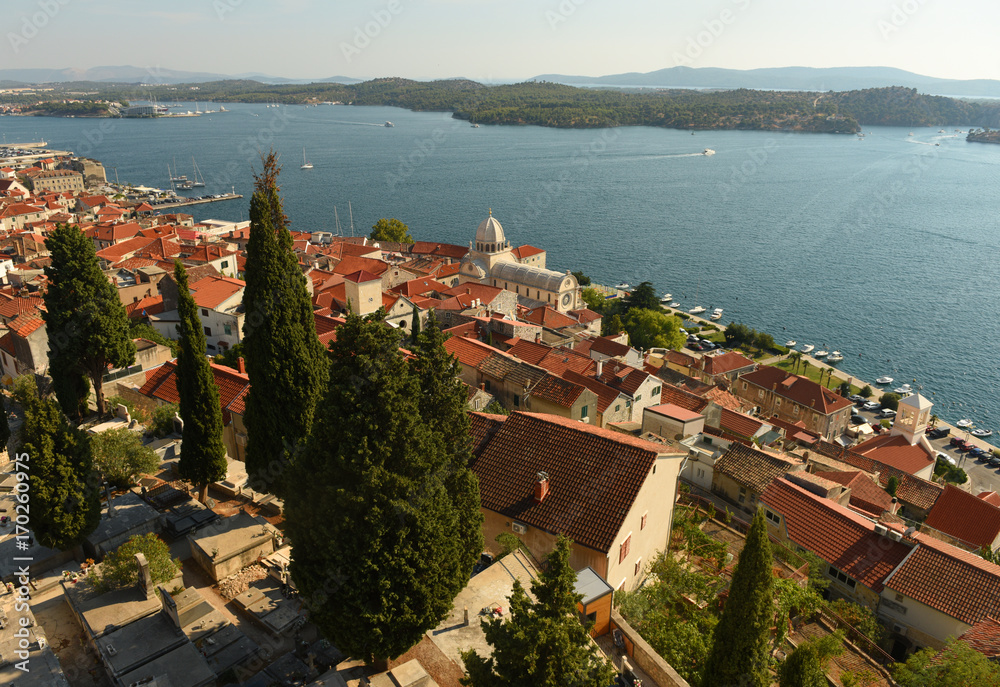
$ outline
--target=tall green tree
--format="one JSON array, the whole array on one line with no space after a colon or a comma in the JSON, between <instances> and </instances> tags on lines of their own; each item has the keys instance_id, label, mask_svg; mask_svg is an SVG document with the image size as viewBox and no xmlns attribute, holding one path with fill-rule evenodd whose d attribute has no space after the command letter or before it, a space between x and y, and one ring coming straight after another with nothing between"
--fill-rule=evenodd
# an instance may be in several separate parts
<instances>
[{"instance_id":1,"label":"tall green tree","mask_svg":"<svg viewBox=\"0 0 1000 687\"><path fill-rule=\"evenodd\" d=\"M713 636L713 645L705 669L702 687L768 687L771 683L768 670L769 656L769 635L774 615L772 556L762 508L754 517L732 579L726 604Z\"/></svg>"},{"instance_id":2,"label":"tall green tree","mask_svg":"<svg viewBox=\"0 0 1000 687\"><path fill-rule=\"evenodd\" d=\"M463 562L471 569L483 548L482 517L478 480L470 465L472 461L470 425L466 388L458 378L461 368L456 357L443 348L447 336L443 333L433 310L430 311L425 330L419 332L412 348L416 358L411 364L421 390L419 409L424 423L444 440L447 463L444 469L443 479L446 490L451 496L462 523L456 534L462 538L461 549L469 558Z\"/></svg>"},{"instance_id":3,"label":"tall green tree","mask_svg":"<svg viewBox=\"0 0 1000 687\"><path fill-rule=\"evenodd\" d=\"M448 451L457 438L428 422L421 405L435 403L435 392L425 394L416 370L401 354L399 332L383 325L384 309L363 318L350 313L330 348L332 362L326 395L318 407L311 436L301 456L290 466L289 492L285 502L286 530L296 546L290 571L314 622L326 637L347 653L369 662L380 662L402 654L445 617L480 551L478 497L473 504L448 492L450 484L463 484L466 490L476 482L455 471L459 459ZM448 393L440 393L440 405L449 406Z\"/></svg>"},{"instance_id":4,"label":"tall green tree","mask_svg":"<svg viewBox=\"0 0 1000 687\"><path fill-rule=\"evenodd\" d=\"M415 305L412 310L410 336L412 341L417 341L421 333L421 324L420 315L417 307Z\"/></svg>"},{"instance_id":5,"label":"tall green tree","mask_svg":"<svg viewBox=\"0 0 1000 687\"><path fill-rule=\"evenodd\" d=\"M48 234L46 246L51 253L51 263L44 269L49 282L44 297L46 311L43 315L48 333L50 374L61 406L69 417L76 419L89 391L81 383L81 377L85 374L95 390L98 414L105 413L103 378L108 366L123 367L134 363L136 349L130 333L129 321L116 289L101 270L93 242L75 226L61 225Z\"/></svg>"},{"instance_id":6,"label":"tall green tree","mask_svg":"<svg viewBox=\"0 0 1000 687\"><path fill-rule=\"evenodd\" d=\"M683 347L686 340L679 318L657 311L646 309L630 310L625 319L625 327L629 334L630 344L635 347L645 350L656 347L666 348L675 350Z\"/></svg>"},{"instance_id":7,"label":"tall green tree","mask_svg":"<svg viewBox=\"0 0 1000 687\"><path fill-rule=\"evenodd\" d=\"M569 563L571 541L561 536L532 589L537 600L533 603L517 580L509 601L510 619L491 619L482 623L486 638L493 650L490 657L484 658L471 649L461 655L467 672L461 684L471 687L508 687L516 685L536 685L540 687L605 687L613 681L615 670L588 637L588 627L580 622L576 604L583 598L575 592L576 575Z\"/></svg>"},{"instance_id":8,"label":"tall green tree","mask_svg":"<svg viewBox=\"0 0 1000 687\"><path fill-rule=\"evenodd\" d=\"M127 487L131 485L135 476L155 472L160 464L158 456L149 446L143 444L139 434L125 427L121 427L96 434L91 439L92 452L95 464L107 480L120 487Z\"/></svg>"},{"instance_id":9,"label":"tall green tree","mask_svg":"<svg viewBox=\"0 0 1000 687\"><path fill-rule=\"evenodd\" d=\"M658 297L654 288L651 282L644 281L626 296L624 300L627 311L638 309L643 309L657 311L661 310Z\"/></svg>"},{"instance_id":10,"label":"tall green tree","mask_svg":"<svg viewBox=\"0 0 1000 687\"><path fill-rule=\"evenodd\" d=\"M71 549L97 528L100 518L99 477L94 469L90 447L86 435L68 424L57 401L47 394L40 394L31 375L26 375L17 379L14 396L23 408L23 422L20 429L18 453L27 455L20 460L27 466L30 486L30 526L39 543L46 547L63 550Z\"/></svg>"},{"instance_id":11,"label":"tall green tree","mask_svg":"<svg viewBox=\"0 0 1000 687\"><path fill-rule=\"evenodd\" d=\"M208 497L208 485L225 478L227 474L226 452L223 440L223 427L220 397L206 353L206 339L198 316L197 307L189 289L187 273L180 261L175 261L174 277L178 288L178 306L180 343L177 361L177 384L179 399L179 414L183 423L181 457L178 465L179 475L199 488L201 502L206 502Z\"/></svg>"},{"instance_id":12,"label":"tall green tree","mask_svg":"<svg viewBox=\"0 0 1000 687\"><path fill-rule=\"evenodd\" d=\"M374 241L383 241L399 243L413 244L414 240L410 234L407 225L395 218L390 219L380 218L372 228L369 238Z\"/></svg>"},{"instance_id":13,"label":"tall green tree","mask_svg":"<svg viewBox=\"0 0 1000 687\"><path fill-rule=\"evenodd\" d=\"M0 395L0 452L8 451L8 443L11 437L11 433L5 395Z\"/></svg>"},{"instance_id":14,"label":"tall green tree","mask_svg":"<svg viewBox=\"0 0 1000 687\"><path fill-rule=\"evenodd\" d=\"M284 495L283 478L288 463L294 459L311 430L316 406L322 395L329 372L328 356L316 334L313 310L306 283L293 250L293 243L283 211L277 180L280 170L273 152L262 158L263 168L255 177L255 187L250 206L250 234L247 246L246 283L243 302L246 312L242 348L251 388L245 399L244 423L247 431L246 465L253 489Z\"/></svg>"}]
</instances>

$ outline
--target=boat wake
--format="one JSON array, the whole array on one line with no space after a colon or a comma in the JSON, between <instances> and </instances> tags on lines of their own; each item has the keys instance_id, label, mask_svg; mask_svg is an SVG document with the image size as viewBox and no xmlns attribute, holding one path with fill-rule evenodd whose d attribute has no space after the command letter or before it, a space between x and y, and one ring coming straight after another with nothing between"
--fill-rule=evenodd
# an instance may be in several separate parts
<instances>
[{"instance_id":1,"label":"boat wake","mask_svg":"<svg viewBox=\"0 0 1000 687\"><path fill-rule=\"evenodd\" d=\"M382 128L384 128L384 123L382 124L341 120L326 120L332 123L338 123L350 125L371 126Z\"/></svg>"}]
</instances>

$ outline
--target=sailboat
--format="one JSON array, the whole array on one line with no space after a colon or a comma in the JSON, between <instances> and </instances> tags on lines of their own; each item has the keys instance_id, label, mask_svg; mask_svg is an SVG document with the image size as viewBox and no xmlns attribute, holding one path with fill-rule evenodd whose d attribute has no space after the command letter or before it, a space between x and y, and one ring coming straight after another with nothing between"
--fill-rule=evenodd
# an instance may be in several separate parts
<instances>
[{"instance_id":1,"label":"sailboat","mask_svg":"<svg viewBox=\"0 0 1000 687\"><path fill-rule=\"evenodd\" d=\"M168 163L168 174L171 182L188 182L186 175L177 175L177 171L176 159L174 159L174 172L170 173L170 168Z\"/></svg>"},{"instance_id":2,"label":"sailboat","mask_svg":"<svg viewBox=\"0 0 1000 687\"><path fill-rule=\"evenodd\" d=\"M305 148L303 148L303 158L304 162L300 169L313 169L313 164L306 159L306 155Z\"/></svg>"},{"instance_id":3,"label":"sailboat","mask_svg":"<svg viewBox=\"0 0 1000 687\"><path fill-rule=\"evenodd\" d=\"M192 155L192 160L194 171L194 179L190 183L190 187L204 187L205 185L202 174L200 178L199 177L200 171L195 160Z\"/></svg>"}]
</instances>

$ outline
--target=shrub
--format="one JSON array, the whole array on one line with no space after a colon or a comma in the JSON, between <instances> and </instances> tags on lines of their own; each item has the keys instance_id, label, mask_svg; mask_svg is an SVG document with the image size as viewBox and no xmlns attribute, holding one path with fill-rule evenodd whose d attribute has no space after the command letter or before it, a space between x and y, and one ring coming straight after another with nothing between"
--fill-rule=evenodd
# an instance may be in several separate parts
<instances>
[{"instance_id":1,"label":"shrub","mask_svg":"<svg viewBox=\"0 0 1000 687\"><path fill-rule=\"evenodd\" d=\"M179 413L179 406L176 404L164 404L156 407L151 413L148 428L150 432L159 438L164 437L174 431L174 426L173 422L175 414Z\"/></svg>"},{"instance_id":2,"label":"shrub","mask_svg":"<svg viewBox=\"0 0 1000 687\"><path fill-rule=\"evenodd\" d=\"M883 408L887 408L893 410L898 410L899 401L901 397L899 394L889 392L882 395L879 399L879 401Z\"/></svg>"},{"instance_id":3,"label":"shrub","mask_svg":"<svg viewBox=\"0 0 1000 687\"><path fill-rule=\"evenodd\" d=\"M91 568L88 579L100 593L125 588L138 584L138 567L135 560L135 553L143 553L147 560L153 584L157 584L170 581L180 568L180 560L171 558L169 548L164 541L152 533L134 536L108 555L97 569Z\"/></svg>"},{"instance_id":4,"label":"shrub","mask_svg":"<svg viewBox=\"0 0 1000 687\"><path fill-rule=\"evenodd\" d=\"M517 550L523 546L522 541L515 535L509 532L503 532L498 534L495 540L501 547L501 557L505 556Z\"/></svg>"},{"instance_id":5,"label":"shrub","mask_svg":"<svg viewBox=\"0 0 1000 687\"><path fill-rule=\"evenodd\" d=\"M865 398L870 398L874 393L872 389L869 385L865 385L858 394Z\"/></svg>"},{"instance_id":6,"label":"shrub","mask_svg":"<svg viewBox=\"0 0 1000 687\"><path fill-rule=\"evenodd\" d=\"M117 411L117 405L124 405L127 409L131 418L136 420L142 424L146 423L148 419L145 412L141 408L137 408L134 403L125 399L119 395L115 395L106 399L106 406L108 414L113 416Z\"/></svg>"}]
</instances>

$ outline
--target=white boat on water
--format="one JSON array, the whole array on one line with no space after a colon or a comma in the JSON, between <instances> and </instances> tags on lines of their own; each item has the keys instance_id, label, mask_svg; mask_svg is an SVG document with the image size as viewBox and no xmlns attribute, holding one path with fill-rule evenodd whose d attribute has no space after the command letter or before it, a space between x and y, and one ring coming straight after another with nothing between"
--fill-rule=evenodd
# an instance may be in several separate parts
<instances>
[{"instance_id":1,"label":"white boat on water","mask_svg":"<svg viewBox=\"0 0 1000 687\"><path fill-rule=\"evenodd\" d=\"M819 358L824 358L829 355L829 351L828 351L824 350L820 350L815 352L812 357Z\"/></svg>"},{"instance_id":2,"label":"white boat on water","mask_svg":"<svg viewBox=\"0 0 1000 687\"><path fill-rule=\"evenodd\" d=\"M661 302L670 302L672 299L672 294L668 293L666 293L660 298Z\"/></svg>"},{"instance_id":3,"label":"white boat on water","mask_svg":"<svg viewBox=\"0 0 1000 687\"><path fill-rule=\"evenodd\" d=\"M619 284L614 288L621 290L626 290L631 288L629 284L624 282Z\"/></svg>"},{"instance_id":4,"label":"white boat on water","mask_svg":"<svg viewBox=\"0 0 1000 687\"><path fill-rule=\"evenodd\" d=\"M720 320L723 316L721 312L714 312L710 315L709 319L712 321L716 321Z\"/></svg>"},{"instance_id":5,"label":"white boat on water","mask_svg":"<svg viewBox=\"0 0 1000 687\"><path fill-rule=\"evenodd\" d=\"M392 122L388 121L386 121L384 125L385 127L390 128L394 127L394 125Z\"/></svg>"},{"instance_id":6,"label":"white boat on water","mask_svg":"<svg viewBox=\"0 0 1000 687\"><path fill-rule=\"evenodd\" d=\"M689 312L691 314L699 314L704 312L708 309L706 308L701 306L697 306L695 307L690 309Z\"/></svg>"},{"instance_id":7,"label":"white boat on water","mask_svg":"<svg viewBox=\"0 0 1000 687\"><path fill-rule=\"evenodd\" d=\"M842 361L844 357L839 351L835 351L829 355L826 359L828 363L834 363Z\"/></svg>"},{"instance_id":8,"label":"white boat on water","mask_svg":"<svg viewBox=\"0 0 1000 687\"><path fill-rule=\"evenodd\" d=\"M677 308L680 306L679 302L674 301L669 304L669 307L676 308Z\"/></svg>"},{"instance_id":9,"label":"white boat on water","mask_svg":"<svg viewBox=\"0 0 1000 687\"><path fill-rule=\"evenodd\" d=\"M313 169L313 164L307 160L305 148L303 148L303 158L304 162L300 169Z\"/></svg>"},{"instance_id":10,"label":"white boat on water","mask_svg":"<svg viewBox=\"0 0 1000 687\"><path fill-rule=\"evenodd\" d=\"M703 150L703 155L708 156L714 155L715 151L712 149L707 148Z\"/></svg>"},{"instance_id":11,"label":"white boat on water","mask_svg":"<svg viewBox=\"0 0 1000 687\"><path fill-rule=\"evenodd\" d=\"M876 384L883 385L891 384L894 381L892 377L887 376L883 376L876 379Z\"/></svg>"},{"instance_id":12,"label":"white boat on water","mask_svg":"<svg viewBox=\"0 0 1000 687\"><path fill-rule=\"evenodd\" d=\"M910 384L904 384L899 387L894 389L894 393L903 395L908 394L912 394L913 392L912 388Z\"/></svg>"},{"instance_id":13,"label":"white boat on water","mask_svg":"<svg viewBox=\"0 0 1000 687\"><path fill-rule=\"evenodd\" d=\"M794 340L790 340L785 343L785 346L789 348L793 348L798 343Z\"/></svg>"},{"instance_id":14,"label":"white boat on water","mask_svg":"<svg viewBox=\"0 0 1000 687\"><path fill-rule=\"evenodd\" d=\"M815 346L810 344L806 344L802 346L801 351L804 353L809 353L814 350Z\"/></svg>"},{"instance_id":15,"label":"white boat on water","mask_svg":"<svg viewBox=\"0 0 1000 687\"><path fill-rule=\"evenodd\" d=\"M982 438L984 437L988 437L992 435L992 430L988 429L979 428L972 431L971 434L974 436Z\"/></svg>"},{"instance_id":16,"label":"white boat on water","mask_svg":"<svg viewBox=\"0 0 1000 687\"><path fill-rule=\"evenodd\" d=\"M968 419L962 419L956 422L956 426L963 429L971 427L973 424L972 420Z\"/></svg>"}]
</instances>

